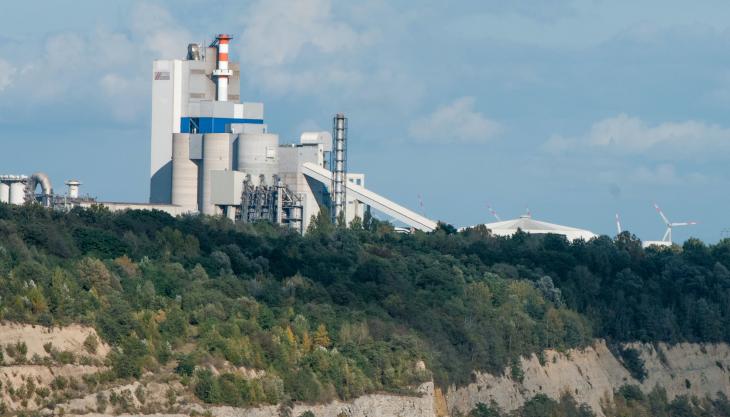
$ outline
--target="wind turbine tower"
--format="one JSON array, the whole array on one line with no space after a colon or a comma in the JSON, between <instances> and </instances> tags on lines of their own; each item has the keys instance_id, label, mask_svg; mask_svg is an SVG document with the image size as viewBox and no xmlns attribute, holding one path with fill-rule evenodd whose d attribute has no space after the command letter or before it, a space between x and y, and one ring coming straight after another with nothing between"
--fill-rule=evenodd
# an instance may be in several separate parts
<instances>
[{"instance_id":1,"label":"wind turbine tower","mask_svg":"<svg viewBox=\"0 0 730 417\"><path fill-rule=\"evenodd\" d=\"M698 223L693 221L679 222L671 222L663 212L659 206L655 202L654 206L660 216L667 227L665 233L660 241L648 241L644 242L644 248L652 245L665 246L671 246L673 242L672 241L672 231L674 227L681 227L693 225Z\"/></svg>"}]
</instances>

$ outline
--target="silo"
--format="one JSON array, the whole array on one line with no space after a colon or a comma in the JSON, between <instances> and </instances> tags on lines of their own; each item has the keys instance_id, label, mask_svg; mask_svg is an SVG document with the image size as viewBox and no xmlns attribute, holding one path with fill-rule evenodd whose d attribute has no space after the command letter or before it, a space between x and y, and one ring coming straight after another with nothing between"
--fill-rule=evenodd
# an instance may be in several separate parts
<instances>
[{"instance_id":1,"label":"silo","mask_svg":"<svg viewBox=\"0 0 730 417\"><path fill-rule=\"evenodd\" d=\"M203 135L202 166L202 187L200 209L203 214L210 215L219 214L215 207L211 201L211 171L217 171L230 170L231 166L230 149L231 149L230 134L224 133L212 133Z\"/></svg>"},{"instance_id":2,"label":"silo","mask_svg":"<svg viewBox=\"0 0 730 417\"><path fill-rule=\"evenodd\" d=\"M2 182L0 182L0 202L3 203L9 203L9 198L10 188L9 184Z\"/></svg>"},{"instance_id":3,"label":"silo","mask_svg":"<svg viewBox=\"0 0 730 417\"><path fill-rule=\"evenodd\" d=\"M181 206L190 211L197 211L198 205L198 165L190 159L190 134L184 133L173 133L172 156L172 204Z\"/></svg>"},{"instance_id":4,"label":"silo","mask_svg":"<svg viewBox=\"0 0 730 417\"><path fill-rule=\"evenodd\" d=\"M11 182L9 189L9 200L10 204L17 205L23 205L25 201L25 190L26 186L24 182Z\"/></svg>"},{"instance_id":5,"label":"silo","mask_svg":"<svg viewBox=\"0 0 730 417\"><path fill-rule=\"evenodd\" d=\"M238 134L238 170L250 176L253 185L261 185L275 186L276 182L273 177L278 174L278 135L265 133ZM262 185L260 179L263 176L264 181Z\"/></svg>"}]
</instances>

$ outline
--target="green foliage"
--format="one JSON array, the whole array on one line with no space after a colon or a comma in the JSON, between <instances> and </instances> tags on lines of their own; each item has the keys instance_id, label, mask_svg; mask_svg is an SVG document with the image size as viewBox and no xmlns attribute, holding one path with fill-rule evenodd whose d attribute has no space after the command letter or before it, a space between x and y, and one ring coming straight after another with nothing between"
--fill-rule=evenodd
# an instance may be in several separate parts
<instances>
[{"instance_id":1,"label":"green foliage","mask_svg":"<svg viewBox=\"0 0 730 417\"><path fill-rule=\"evenodd\" d=\"M643 250L633 236L623 234L614 241L606 237L571 243L559 236L518 234L508 238L491 236L484 227L459 232L443 223L435 233L396 234L390 224L366 216L351 229L333 226L329 214L322 211L305 237L267 224L245 225L211 217L173 217L154 211L109 212L101 208L77 209L65 215L40 208L1 206L0 217L0 319L55 326L76 322L94 325L101 339L112 346L111 372L94 379L139 377L145 370L154 371L171 359L177 359L176 372L186 379L198 397L205 402L247 405L278 402L282 400L315 401L346 399L374 391L403 391L432 378L440 385L467 383L472 370L511 374L516 380L522 379L518 358L550 348L560 350L584 346L597 336L619 344L626 341L704 342L730 341L730 239L708 246L695 239L672 251ZM637 352L625 348L619 356L639 381L646 374ZM206 365L225 361L248 372L212 374ZM3 346L12 361L25 361L22 346ZM555 409L556 405L539 397L524 410ZM628 389L619 394L625 401L652 402L651 396L641 401ZM97 348L90 336L84 344L90 354ZM560 400L556 407L570 408L570 399Z\"/></svg>"},{"instance_id":2,"label":"green foliage","mask_svg":"<svg viewBox=\"0 0 730 417\"><path fill-rule=\"evenodd\" d=\"M647 372L645 368L643 359L640 356L640 352L636 349L629 347L630 348L619 347L619 356L622 360L625 367L633 377L639 381L643 381L647 377Z\"/></svg>"},{"instance_id":3,"label":"green foliage","mask_svg":"<svg viewBox=\"0 0 730 417\"><path fill-rule=\"evenodd\" d=\"M96 336L92 333L90 333L85 339L83 345L87 352L91 354L96 354L98 346L98 340Z\"/></svg>"},{"instance_id":4,"label":"green foliage","mask_svg":"<svg viewBox=\"0 0 730 417\"><path fill-rule=\"evenodd\" d=\"M703 417L707 416L720 417L730 417L730 402L724 393L718 392L714 399L708 397L702 398L679 396L670 401L665 390L656 386L649 394L642 394L637 387L622 386L614 396L613 401L604 405L604 412L607 417L622 417L626 416L639 417Z\"/></svg>"},{"instance_id":5,"label":"green foliage","mask_svg":"<svg viewBox=\"0 0 730 417\"><path fill-rule=\"evenodd\" d=\"M578 404L570 394L567 393L562 395L558 401L552 399L544 394L538 394L529 400L521 407L511 413L505 413L494 401L489 405L478 403L476 407L467 414L467 417L506 417L510 416L515 417L596 417L591 408L586 404Z\"/></svg>"},{"instance_id":6,"label":"green foliage","mask_svg":"<svg viewBox=\"0 0 730 417\"><path fill-rule=\"evenodd\" d=\"M470 411L467 416L470 417L501 417L505 415L503 410L494 402L489 405L482 403L478 403L475 408Z\"/></svg>"}]
</instances>

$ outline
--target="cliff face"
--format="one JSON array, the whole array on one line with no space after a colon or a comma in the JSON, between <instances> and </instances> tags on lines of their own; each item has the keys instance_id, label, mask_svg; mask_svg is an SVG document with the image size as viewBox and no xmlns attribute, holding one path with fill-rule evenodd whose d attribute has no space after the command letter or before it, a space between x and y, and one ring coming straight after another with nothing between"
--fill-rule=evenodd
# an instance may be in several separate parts
<instances>
[{"instance_id":1,"label":"cliff face","mask_svg":"<svg viewBox=\"0 0 730 417\"><path fill-rule=\"evenodd\" d=\"M430 417L437 415L434 411L434 384L429 382L421 385L418 390L421 396L401 396L385 394L378 394L362 396L351 402L345 402L335 401L331 403L320 405L296 405L292 410L291 415L296 417L307 411L311 411L316 417L336 417L340 416L357 417ZM280 417L278 407L271 406L252 409L239 409L231 407L216 407L211 410L213 415L217 417Z\"/></svg>"},{"instance_id":2,"label":"cliff face","mask_svg":"<svg viewBox=\"0 0 730 417\"><path fill-rule=\"evenodd\" d=\"M403 396L387 394L366 395L349 402L336 401L331 403L314 405L296 404L289 415L296 417L309 410L317 417L442 417L459 413L466 414L479 403L497 402L504 410L514 410L536 394L543 393L556 399L567 390L580 402L589 404L598 416L602 415L600 403L622 385L637 384L647 393L657 385L665 388L670 398L685 394L701 397L708 395L713 396L720 391L730 396L730 346L726 344L681 344L672 346L641 344L629 345L639 351L647 372L647 378L642 382L636 381L602 341L597 341L593 346L582 350L573 350L565 354L553 351L545 352L543 366L536 356L522 359L523 379L521 383L508 376L497 376L485 373L474 373L474 383L460 387L450 387L443 391L428 383L419 387L420 396ZM229 407L205 407L189 404L184 414L163 414L169 417L187 415L187 411L195 410L201 413L209 410L215 417L277 417L281 415L279 407L271 406L245 409ZM108 414L85 414L89 416L105 416Z\"/></svg>"},{"instance_id":3,"label":"cliff face","mask_svg":"<svg viewBox=\"0 0 730 417\"><path fill-rule=\"evenodd\" d=\"M578 402L589 404L598 415L602 415L600 404L602 399L611 396L612 392L626 384L638 385L647 393L657 385L665 388L670 398L685 394L703 397L707 395L714 396L719 391L730 394L730 346L723 344L700 345L687 343L671 346L661 343L656 346L636 343L629 345L639 351L647 372L647 378L642 382L635 380L621 363L609 350L603 341L597 341L594 346L581 350L572 350L566 355L553 351L545 352L545 364L541 365L535 354L528 359L521 359L525 378L520 383L507 376L499 376L483 373L475 373L475 382L463 387L450 387L445 394L447 412L452 415L457 411L465 413L475 407L477 403L494 401L506 410L514 410L536 394L543 393L556 399L564 392L569 391Z\"/></svg>"}]
</instances>

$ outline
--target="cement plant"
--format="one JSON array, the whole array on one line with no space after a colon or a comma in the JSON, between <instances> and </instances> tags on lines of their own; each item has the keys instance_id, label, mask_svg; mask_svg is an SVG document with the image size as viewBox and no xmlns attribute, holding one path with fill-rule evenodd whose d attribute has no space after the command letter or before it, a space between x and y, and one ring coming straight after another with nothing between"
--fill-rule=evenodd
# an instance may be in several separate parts
<instances>
[{"instance_id":1,"label":"cement plant","mask_svg":"<svg viewBox=\"0 0 730 417\"><path fill-rule=\"evenodd\" d=\"M231 36L221 33L209 46L189 44L186 59L158 60L153 62L150 182L150 203L116 202L100 201L79 193L80 181L68 180L66 193L55 193L47 175L40 173L29 175L5 175L0 177L0 202L19 204L35 201L45 206L60 209L101 205L113 211L132 209L155 209L174 215L190 214L223 215L237 222L270 221L303 232L321 207L327 207L334 220L341 218L349 224L356 217L363 218L366 210L375 209L415 230L433 231L437 223L364 187L366 174L347 172L347 117L339 112L332 119L332 132L302 132L298 143L280 143L279 136L269 130L264 118L264 104L240 101L240 65L228 59Z\"/></svg>"},{"instance_id":2,"label":"cement plant","mask_svg":"<svg viewBox=\"0 0 730 417\"><path fill-rule=\"evenodd\" d=\"M403 232L436 230L437 222L392 201L365 187L366 174L348 172L348 118L340 112L332 117L332 131L302 132L297 143L281 143L279 136L271 131L265 122L264 103L241 101L240 80L240 64L229 61L230 35L220 34L208 45L189 43L185 59L157 60L153 62L151 76L152 83L150 185L149 203L100 201L80 193L81 182L75 179L66 181L67 190L63 193L54 192L50 178L41 172L30 175L0 175L0 202L18 205L33 201L52 208L66 210L75 207L103 206L112 211L135 209L164 211L174 216L186 214L222 215L236 222L270 221L304 233L313 217L325 206L334 220L341 219L348 224L356 217L363 218L366 211L373 209L405 226L396 229ZM530 214L503 222L490 207L498 222L484 224L494 235L509 236L520 230L535 234L560 234L570 240L581 239L588 240L598 235L591 231L534 220ZM660 213L669 230L660 241L646 241L650 245L671 246L671 228L695 223L672 224Z\"/></svg>"}]
</instances>

